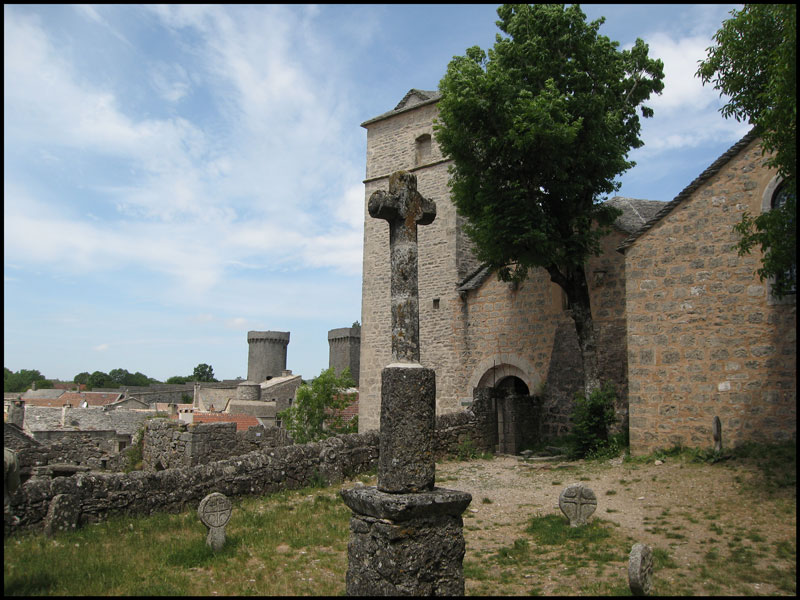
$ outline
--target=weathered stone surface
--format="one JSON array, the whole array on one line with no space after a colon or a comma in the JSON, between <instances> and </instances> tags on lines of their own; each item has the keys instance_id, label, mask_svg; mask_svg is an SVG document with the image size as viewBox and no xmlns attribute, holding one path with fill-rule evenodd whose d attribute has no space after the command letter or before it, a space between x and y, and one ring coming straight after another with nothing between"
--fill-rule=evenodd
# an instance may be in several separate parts
<instances>
[{"instance_id":1,"label":"weathered stone surface","mask_svg":"<svg viewBox=\"0 0 800 600\"><path fill-rule=\"evenodd\" d=\"M44 531L45 535L51 536L58 532L74 530L78 524L81 512L77 497L72 494L58 494L51 499L47 514L45 518Z\"/></svg>"},{"instance_id":2,"label":"weathered stone surface","mask_svg":"<svg viewBox=\"0 0 800 600\"><path fill-rule=\"evenodd\" d=\"M221 550L224 545L226 538L226 533L225 528L232 514L232 505L230 500L223 494L215 492L205 497L200 503L198 509L198 513L202 522L208 529L208 533L206 543L212 550L217 551Z\"/></svg>"},{"instance_id":3,"label":"weathered stone surface","mask_svg":"<svg viewBox=\"0 0 800 600\"><path fill-rule=\"evenodd\" d=\"M417 225L427 225L433 222L436 216L436 204L418 193L416 176L404 171L396 171L389 177L389 193L379 189L371 195L368 205L369 214L374 218L387 220L390 228L391 296L392 327L392 362L420 362Z\"/></svg>"},{"instance_id":4,"label":"weathered stone surface","mask_svg":"<svg viewBox=\"0 0 800 600\"><path fill-rule=\"evenodd\" d=\"M718 416L714 416L712 423L712 435L714 443L714 448L715 452L722 452L722 441L721 422Z\"/></svg>"},{"instance_id":5,"label":"weathered stone surface","mask_svg":"<svg viewBox=\"0 0 800 600\"><path fill-rule=\"evenodd\" d=\"M629 558L629 566L628 570L629 584L631 591L634 595L648 595L651 591L652 587L653 557L651 548L644 544L638 543L633 545Z\"/></svg>"},{"instance_id":6,"label":"weathered stone surface","mask_svg":"<svg viewBox=\"0 0 800 600\"><path fill-rule=\"evenodd\" d=\"M346 577L346 593L351 596L388 595L452 595L457 596L464 595L463 560L465 549L462 518L458 515L440 515L422 518L414 518L400 522L354 513L351 519L351 536L348 545L348 569Z\"/></svg>"},{"instance_id":7,"label":"weathered stone surface","mask_svg":"<svg viewBox=\"0 0 800 600\"><path fill-rule=\"evenodd\" d=\"M435 371L421 367L391 366L383 370L382 385L381 430L377 488L387 492L405 493L433 489L435 479L434 435L435 425Z\"/></svg>"},{"instance_id":8,"label":"weathered stone surface","mask_svg":"<svg viewBox=\"0 0 800 600\"><path fill-rule=\"evenodd\" d=\"M472 498L469 493L460 491L441 488L435 488L426 492L400 494L384 492L375 487L344 489L340 493L348 507L355 512L380 519L388 519L398 522L406 521L412 519L446 515L460 515L467 508Z\"/></svg>"},{"instance_id":9,"label":"weathered stone surface","mask_svg":"<svg viewBox=\"0 0 800 600\"><path fill-rule=\"evenodd\" d=\"M597 504L596 495L591 489L579 483L567 486L560 495L559 500L559 507L569 520L571 528L586 524L588 517L595 512Z\"/></svg>"},{"instance_id":10,"label":"weathered stone surface","mask_svg":"<svg viewBox=\"0 0 800 600\"><path fill-rule=\"evenodd\" d=\"M112 514L149 514L162 511L175 512L194 505L210 492L219 490L229 496L270 493L284 489L296 489L310 484L321 475L332 482L377 468L380 435L375 431L365 433L336 436L319 443L307 444L309 451L290 450L293 446L266 448L207 464L155 472L107 473L76 474L70 477L33 477L25 482L11 499L11 510L20 522L7 526L10 533L28 530L41 531L50 500L58 493L73 493L80 499L83 518L88 522L102 521ZM479 451L493 450L497 440L497 420L490 398L483 397L489 390L480 390L470 410L436 417L436 457L458 453L459 445L468 438ZM28 439L31 447L18 450L23 475L38 466L48 464L47 446Z\"/></svg>"}]
</instances>

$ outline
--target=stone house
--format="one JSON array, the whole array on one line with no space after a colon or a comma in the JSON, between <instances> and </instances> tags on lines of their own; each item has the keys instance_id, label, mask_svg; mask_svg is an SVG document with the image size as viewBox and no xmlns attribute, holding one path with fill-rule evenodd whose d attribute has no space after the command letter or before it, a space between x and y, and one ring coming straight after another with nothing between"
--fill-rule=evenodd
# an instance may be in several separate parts
<instances>
[{"instance_id":1,"label":"stone house","mask_svg":"<svg viewBox=\"0 0 800 600\"><path fill-rule=\"evenodd\" d=\"M462 227L463 221L448 198L448 160L442 157L432 133L438 93L411 89L394 109L361 124L367 129L365 205L373 191L387 188L389 175L400 168L416 175L419 192L437 202L437 220L418 230L421 364L436 370L437 414L452 413L471 403L474 389L496 387L521 396L530 395L538 398L537 436L562 435L568 428L574 393L580 389L583 376L574 325L563 293L542 268L531 272L527 281L515 286L503 282L476 261ZM637 413L631 410L632 451L640 453L653 445L643 446L644 431L655 426L653 411L665 410L658 401L656 409L643 397L640 387L648 376L631 357L630 345L643 343L638 331L647 321L630 321L631 309L639 320L639 297L629 298L633 284L626 272L639 276L641 253L653 251L653 245L676 246L675 232L656 242L667 227L655 225L661 219L672 220L666 217L686 198L681 196L669 203L617 197L608 200L623 211L614 232L605 239L601 256L590 258L586 269L598 342L598 353L603 378L615 382L619 401L617 411L623 426L627 423L629 386L636 390ZM365 212L361 336L359 430L379 429L381 369L390 362L389 277L388 226ZM752 138L745 172L750 182L742 182L751 196L774 179L760 162L749 155L760 150ZM753 274L758 256L737 259L738 270L748 270L746 289L762 289L766 305L766 287ZM731 169L704 172L705 190L713 187L712 179L729 176ZM716 220L705 236L717 237L724 226L727 242L733 220L726 224ZM794 407L794 383L781 382L786 404ZM710 416L701 433L685 442L700 444L703 434L710 446ZM689 237L678 245L697 245L699 229L677 232ZM793 322L794 304L784 307L783 328ZM773 350L794 357L794 338L787 344ZM684 269L695 269L698 281L707 267L690 261ZM681 435L662 436L652 443L668 446ZM725 200L739 218L742 200ZM764 325L773 317L761 310ZM723 421L724 427L735 427L735 421ZM642 408L651 420L643 420ZM737 257L734 251L725 264ZM631 380L629 369L637 370Z\"/></svg>"}]
</instances>

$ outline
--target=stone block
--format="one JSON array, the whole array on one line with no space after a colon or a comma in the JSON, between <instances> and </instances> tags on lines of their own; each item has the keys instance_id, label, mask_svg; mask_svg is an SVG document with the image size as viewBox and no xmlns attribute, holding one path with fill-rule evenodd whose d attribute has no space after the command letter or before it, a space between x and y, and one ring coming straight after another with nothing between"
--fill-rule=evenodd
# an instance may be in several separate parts
<instances>
[{"instance_id":1,"label":"stone block","mask_svg":"<svg viewBox=\"0 0 800 600\"><path fill-rule=\"evenodd\" d=\"M471 500L471 494L438 488L426 492L409 494L389 494L372 487L342 490L341 496L353 512L350 525L351 535L348 547L348 570L346 576L346 593L351 596L376 595L465 595L462 563L465 552L461 514Z\"/></svg>"},{"instance_id":2,"label":"stone block","mask_svg":"<svg viewBox=\"0 0 800 600\"><path fill-rule=\"evenodd\" d=\"M378 488L384 491L400 493L429 490L433 488L435 479L434 435L435 427L435 398L436 392L435 371L417 366L390 366L383 369L382 375L381 429L378 474Z\"/></svg>"}]
</instances>

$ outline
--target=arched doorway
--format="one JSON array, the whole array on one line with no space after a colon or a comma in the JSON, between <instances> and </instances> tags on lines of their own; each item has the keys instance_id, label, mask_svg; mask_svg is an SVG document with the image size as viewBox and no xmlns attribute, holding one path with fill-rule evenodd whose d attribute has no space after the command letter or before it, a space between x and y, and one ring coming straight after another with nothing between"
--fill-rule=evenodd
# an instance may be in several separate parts
<instances>
[{"instance_id":1,"label":"arched doorway","mask_svg":"<svg viewBox=\"0 0 800 600\"><path fill-rule=\"evenodd\" d=\"M497 382L494 387L504 391L508 395L527 396L531 394L526 383L520 378L514 375L504 377Z\"/></svg>"}]
</instances>

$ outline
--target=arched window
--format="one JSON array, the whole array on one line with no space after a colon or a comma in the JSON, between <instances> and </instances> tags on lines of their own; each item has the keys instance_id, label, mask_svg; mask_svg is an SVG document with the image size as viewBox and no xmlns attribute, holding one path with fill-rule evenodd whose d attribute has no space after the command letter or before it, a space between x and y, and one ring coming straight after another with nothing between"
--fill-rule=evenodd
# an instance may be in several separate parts
<instances>
[{"instance_id":1,"label":"arched window","mask_svg":"<svg viewBox=\"0 0 800 600\"><path fill-rule=\"evenodd\" d=\"M790 197L791 193L785 183L785 181L781 181L773 193L770 202L770 209L772 210L781 208L787 201ZM788 293L789 294L796 294L796 268L792 267L781 276L781 277L790 282L792 286Z\"/></svg>"},{"instance_id":2,"label":"arched window","mask_svg":"<svg viewBox=\"0 0 800 600\"><path fill-rule=\"evenodd\" d=\"M790 192L782 177L776 175L765 188L762 197L762 212L765 212L777 209L784 205L790 197ZM781 276L792 282L792 289L782 298L775 297L772 292L773 283L775 283L775 279L770 278L767 286L768 304L791 304L795 302L796 296L796 269L790 269Z\"/></svg>"},{"instance_id":3,"label":"arched window","mask_svg":"<svg viewBox=\"0 0 800 600\"><path fill-rule=\"evenodd\" d=\"M415 144L416 148L415 166L420 166L430 161L431 155L431 134L423 134L416 138Z\"/></svg>"}]
</instances>

